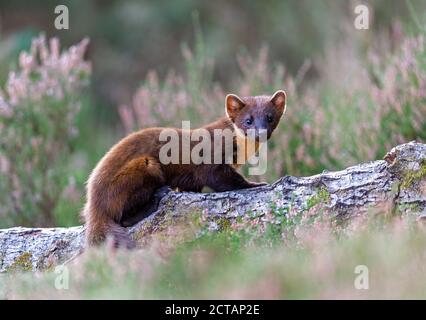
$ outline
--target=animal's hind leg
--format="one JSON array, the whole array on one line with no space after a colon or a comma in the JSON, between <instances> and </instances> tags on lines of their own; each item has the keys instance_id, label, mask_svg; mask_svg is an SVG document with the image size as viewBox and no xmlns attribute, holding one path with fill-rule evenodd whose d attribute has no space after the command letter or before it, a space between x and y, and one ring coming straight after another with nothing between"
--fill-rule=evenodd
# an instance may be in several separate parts
<instances>
[{"instance_id":1,"label":"animal's hind leg","mask_svg":"<svg viewBox=\"0 0 426 320\"><path fill-rule=\"evenodd\" d=\"M165 196L165 195L172 190L168 186L164 186L154 192L150 196L149 200L144 202L140 201L141 195L137 193L134 194L135 199L133 208L128 208L123 214L120 224L125 227L129 227L135 224L155 212L158 208L161 198Z\"/></svg>"},{"instance_id":2,"label":"animal's hind leg","mask_svg":"<svg viewBox=\"0 0 426 320\"><path fill-rule=\"evenodd\" d=\"M135 224L139 221L148 216L155 211L158 206L158 202L153 195L153 191L147 192L149 190L144 190L141 192L136 192L129 198L125 207L123 211L122 217L120 223L122 226L127 227L131 226Z\"/></svg>"},{"instance_id":3,"label":"animal's hind leg","mask_svg":"<svg viewBox=\"0 0 426 320\"><path fill-rule=\"evenodd\" d=\"M119 219L116 221L123 226L128 226L134 223L134 217L141 212L145 212L149 209L149 205L152 201L154 190L158 188L164 184L164 178L160 163L154 158L147 156L142 156L131 160L127 163L119 170L114 179L115 185L115 190L119 190L113 197L120 200L121 205Z\"/></svg>"}]
</instances>

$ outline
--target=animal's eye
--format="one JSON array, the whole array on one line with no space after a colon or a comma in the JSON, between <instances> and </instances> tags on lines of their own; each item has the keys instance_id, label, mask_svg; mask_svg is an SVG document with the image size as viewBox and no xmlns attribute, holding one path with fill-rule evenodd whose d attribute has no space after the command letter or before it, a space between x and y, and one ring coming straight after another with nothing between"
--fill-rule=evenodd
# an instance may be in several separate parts
<instances>
[{"instance_id":1,"label":"animal's eye","mask_svg":"<svg viewBox=\"0 0 426 320\"><path fill-rule=\"evenodd\" d=\"M249 118L245 120L245 123L248 125L252 125L253 121L251 118Z\"/></svg>"},{"instance_id":2,"label":"animal's eye","mask_svg":"<svg viewBox=\"0 0 426 320\"><path fill-rule=\"evenodd\" d=\"M267 121L270 123L274 121L272 120L274 120L272 115L268 115L267 117Z\"/></svg>"}]
</instances>

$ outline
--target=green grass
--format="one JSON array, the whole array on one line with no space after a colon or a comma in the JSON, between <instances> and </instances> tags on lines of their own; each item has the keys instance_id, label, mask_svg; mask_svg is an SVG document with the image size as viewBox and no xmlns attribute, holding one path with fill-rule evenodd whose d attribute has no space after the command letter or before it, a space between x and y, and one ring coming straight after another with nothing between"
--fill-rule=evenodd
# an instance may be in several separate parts
<instances>
[{"instance_id":1,"label":"green grass","mask_svg":"<svg viewBox=\"0 0 426 320\"><path fill-rule=\"evenodd\" d=\"M170 246L170 239L165 243L154 239L150 246L133 252L119 251L113 252L105 248L88 251L67 265L69 276L69 286L67 290L56 289L55 284L60 276L52 270L45 272L8 273L0 278L0 295L7 299L23 298L40 299L54 298L65 299L81 298L86 299L108 298L115 299L179 298L188 299L221 298L254 299L353 298L358 299L381 298L426 298L426 281L424 261L426 253L424 245L426 238L423 222L394 216L385 218L381 215L359 222L351 223L337 233L332 221L323 215L314 222L302 223L281 223L279 228L271 228L275 224L272 215L266 217L267 223L252 224L258 218L251 218L230 225L217 232L206 231L174 242ZM366 266L368 271L369 290L355 289L354 282L357 276L355 269L359 265Z\"/></svg>"}]
</instances>

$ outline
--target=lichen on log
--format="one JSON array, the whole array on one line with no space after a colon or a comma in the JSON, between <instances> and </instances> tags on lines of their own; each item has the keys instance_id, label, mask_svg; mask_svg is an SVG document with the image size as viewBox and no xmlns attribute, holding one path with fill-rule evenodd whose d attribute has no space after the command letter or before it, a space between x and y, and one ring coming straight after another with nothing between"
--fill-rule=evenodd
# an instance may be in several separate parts
<instances>
[{"instance_id":1,"label":"lichen on log","mask_svg":"<svg viewBox=\"0 0 426 320\"><path fill-rule=\"evenodd\" d=\"M324 201L327 208L339 218L350 219L354 214L358 215L385 201L390 203L400 211L409 208L421 217L426 216L426 144L411 142L394 147L382 160L368 162L349 167L343 170L323 173L308 177L285 176L272 184L256 188L217 193L196 193L171 191L161 198L158 210L132 227L128 228L129 233L139 239L156 232L165 225L169 225L190 214L199 213L207 214L213 219L233 219L248 212L261 213L270 210L272 206L276 209L290 206L296 210L304 210L310 201ZM84 225L70 228L26 228L18 227L0 230L0 272L15 270L37 270L44 269L65 261L79 254L84 248Z\"/></svg>"}]
</instances>

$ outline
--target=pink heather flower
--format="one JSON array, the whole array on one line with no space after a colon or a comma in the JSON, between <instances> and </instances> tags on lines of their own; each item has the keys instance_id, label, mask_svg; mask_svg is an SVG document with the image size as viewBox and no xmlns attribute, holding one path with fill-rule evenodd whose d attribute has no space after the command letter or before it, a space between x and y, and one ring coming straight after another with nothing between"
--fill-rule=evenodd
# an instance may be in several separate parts
<instances>
[{"instance_id":1,"label":"pink heather flower","mask_svg":"<svg viewBox=\"0 0 426 320\"><path fill-rule=\"evenodd\" d=\"M84 60L84 53L88 43L87 38L70 49L61 51L58 39L51 39L48 46L44 35L33 39L29 52L20 52L18 70L9 73L5 86L4 91L0 91L0 128L2 136L7 136L6 141L1 145L2 171L6 165L8 178L3 187L10 190L0 202L5 203L2 210L12 212L7 215L19 218L16 222L20 223L21 210L29 211L24 207L30 204L34 208L44 208L55 209L55 199L59 199L62 190L54 171L58 170L56 160L68 152L69 140L76 135L76 128L74 124L75 116L79 110L80 90L87 84L86 80L90 73L90 63ZM26 114L29 127L40 127L40 117L34 116L38 113L52 115L45 120L53 123L40 132L30 132L31 136L27 137L28 132L24 132L22 124L22 116ZM34 209L39 224L51 223L54 219L48 209L38 212ZM37 193L33 190L34 186L28 184L25 176L29 174L33 175L37 181L44 181L42 187L37 187ZM46 160L50 169L46 170Z\"/></svg>"}]
</instances>

